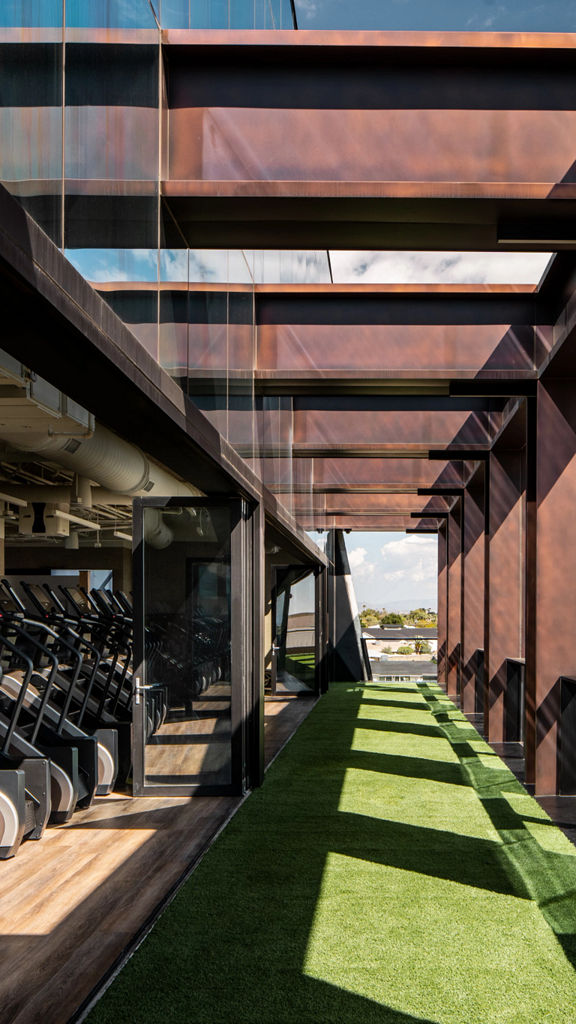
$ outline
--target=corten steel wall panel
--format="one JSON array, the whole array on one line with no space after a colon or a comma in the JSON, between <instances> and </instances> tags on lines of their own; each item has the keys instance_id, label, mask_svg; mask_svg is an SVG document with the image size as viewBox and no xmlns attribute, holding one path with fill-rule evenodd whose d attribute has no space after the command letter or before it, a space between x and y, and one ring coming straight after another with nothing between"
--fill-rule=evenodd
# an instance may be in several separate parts
<instances>
[{"instance_id":1,"label":"corten steel wall panel","mask_svg":"<svg viewBox=\"0 0 576 1024\"><path fill-rule=\"evenodd\" d=\"M490 248L497 244L499 221L535 215L533 201L538 200L538 215L565 219L554 203L559 197L574 210L576 195L573 168L575 153L571 140L576 108L574 36L459 33L279 33L227 34L170 32L164 35L168 57L171 122L170 164L163 187L170 206L194 244L272 246L315 247Z\"/></svg>"},{"instance_id":2,"label":"corten steel wall panel","mask_svg":"<svg viewBox=\"0 0 576 1024\"><path fill-rule=\"evenodd\" d=\"M64 169L64 244L67 249L159 250L159 199L160 161L159 34L154 45L122 45L110 39L77 43L67 29L65 50ZM159 356L157 306L154 319L157 337L155 358ZM157 273L153 284L158 290Z\"/></svg>"},{"instance_id":3,"label":"corten steel wall panel","mask_svg":"<svg viewBox=\"0 0 576 1024\"><path fill-rule=\"evenodd\" d=\"M483 371L513 370L531 372L534 368L534 328L527 326L462 324L464 325L407 324L368 326L364 325L346 326L288 324L284 325L258 325L258 370L314 370L321 374L325 370L385 370L387 374L409 372L411 377L428 376L452 376L465 373L475 375Z\"/></svg>"},{"instance_id":4,"label":"corten steel wall panel","mask_svg":"<svg viewBox=\"0 0 576 1024\"><path fill-rule=\"evenodd\" d=\"M415 524L418 525L418 521L408 516L378 516L377 514L361 515L351 513L346 515L336 514L319 514L318 516L300 515L295 516L297 522L304 530L311 531L319 529L348 529L354 531L400 532L404 533L410 530L414 530ZM437 526L436 522L425 520L426 532L436 532Z\"/></svg>"},{"instance_id":5,"label":"corten steel wall panel","mask_svg":"<svg viewBox=\"0 0 576 1024\"><path fill-rule=\"evenodd\" d=\"M480 35L313 33L300 33L271 39L258 32L249 43L240 33L228 35L226 47L214 47L215 38L168 33L167 40L198 43L191 56L184 46L171 49L168 101L172 110L169 178L192 181L390 183L409 184L438 183L445 195L452 196L448 183L472 186L471 196L489 184L506 196L505 184L573 182L570 174L575 156L572 134L576 123L576 81L569 51L550 54L556 43L550 35L544 52L540 36L529 55L519 47L511 60L517 37L508 36L513 45L507 48L503 36ZM483 40L495 49L481 50Z\"/></svg>"},{"instance_id":6,"label":"corten steel wall panel","mask_svg":"<svg viewBox=\"0 0 576 1024\"><path fill-rule=\"evenodd\" d=\"M62 94L62 30L56 30L52 44L38 36L38 42L25 41L25 35L0 45L0 136L2 140L0 151L0 179L57 243L61 244L63 144L61 102Z\"/></svg>"},{"instance_id":7,"label":"corten steel wall panel","mask_svg":"<svg viewBox=\"0 0 576 1024\"><path fill-rule=\"evenodd\" d=\"M533 784L537 794L556 793L558 785L559 727L561 677L574 675L574 582L576 575L576 409L574 379L539 383L537 402L537 426L533 433L536 455L536 497L533 524L528 519L527 586L527 605L533 605L529 628L527 623L526 668L527 716L526 731L526 756L527 782ZM530 729L530 707L535 711L535 732ZM564 737L564 743L575 743L576 737Z\"/></svg>"},{"instance_id":8,"label":"corten steel wall panel","mask_svg":"<svg viewBox=\"0 0 576 1024\"><path fill-rule=\"evenodd\" d=\"M170 122L170 179L175 180L204 181L429 182L443 183L446 196L451 182L493 184L495 193L506 194L502 183L561 182L570 173L575 157L576 112L572 110L535 111L519 110L475 110L473 116L465 109L440 110L284 109L275 107L272 95L267 109L228 107L172 107Z\"/></svg>"},{"instance_id":9,"label":"corten steel wall panel","mask_svg":"<svg viewBox=\"0 0 576 1024\"><path fill-rule=\"evenodd\" d=\"M436 512L447 512L447 503L441 497L429 499L425 497L411 494L391 494L347 493L329 494L315 494L314 499L321 498L323 507L328 514L340 510L346 511L394 513L409 515L415 512L430 515ZM295 493L293 501L293 508L298 511L309 508L311 504L310 496L304 493Z\"/></svg>"},{"instance_id":10,"label":"corten steel wall panel","mask_svg":"<svg viewBox=\"0 0 576 1024\"><path fill-rule=\"evenodd\" d=\"M313 460L314 484L332 486L340 484L354 486L386 484L392 486L403 487L407 486L416 487L451 485L457 486L462 483L462 465L455 462L436 462L432 463L422 459L381 458L361 459L352 459L333 457L324 457Z\"/></svg>"},{"instance_id":11,"label":"corten steel wall panel","mask_svg":"<svg viewBox=\"0 0 576 1024\"><path fill-rule=\"evenodd\" d=\"M154 180L158 169L158 113L156 108L82 106L66 108L65 117L66 152L66 177L90 180ZM98 195L101 186L96 189Z\"/></svg>"},{"instance_id":12,"label":"corten steel wall panel","mask_svg":"<svg viewBox=\"0 0 576 1024\"><path fill-rule=\"evenodd\" d=\"M258 461L258 470L264 483L278 493L294 487L295 492L322 497L326 491L332 490L336 493L352 492L356 489L369 490L373 488L381 492L389 488L398 493L405 492L407 488L415 492L420 487L462 485L461 463L430 462L426 459L416 458L344 458L319 456L312 458L301 458L280 460L262 456ZM290 462L291 473L288 479L278 480L278 466L282 461Z\"/></svg>"},{"instance_id":13,"label":"corten steel wall panel","mask_svg":"<svg viewBox=\"0 0 576 1024\"><path fill-rule=\"evenodd\" d=\"M447 650L447 691L449 695L455 697L460 695L461 689L462 595L462 500L458 499L449 513L447 522L448 536L448 551Z\"/></svg>"},{"instance_id":14,"label":"corten steel wall panel","mask_svg":"<svg viewBox=\"0 0 576 1024\"><path fill-rule=\"evenodd\" d=\"M524 604L524 569L525 547L524 524L524 452L506 451L492 451L487 464L489 496L488 529L486 552L488 588L485 658L487 689L487 706L485 718L485 731L490 742L504 742L507 675L506 658L523 658Z\"/></svg>"},{"instance_id":15,"label":"corten steel wall panel","mask_svg":"<svg viewBox=\"0 0 576 1024\"><path fill-rule=\"evenodd\" d=\"M393 446L442 446L459 443L472 445L489 443L491 436L489 413L483 412L471 413L465 410L446 412L418 410L402 411L372 411L364 413L343 413L341 409L299 409L294 412L294 444L338 444L355 442Z\"/></svg>"},{"instance_id":16,"label":"corten steel wall panel","mask_svg":"<svg viewBox=\"0 0 576 1024\"><path fill-rule=\"evenodd\" d=\"M437 606L438 614L438 638L437 671L438 682L446 688L447 682L447 620L448 580L447 551L447 525L445 521L438 531L438 602Z\"/></svg>"},{"instance_id":17,"label":"corten steel wall panel","mask_svg":"<svg viewBox=\"0 0 576 1024\"><path fill-rule=\"evenodd\" d=\"M484 469L482 466L463 494L463 513L462 536L463 545L462 564L462 706L464 711L473 713L476 709L476 697L477 675L480 669L478 652L484 649L485 522L484 509Z\"/></svg>"}]
</instances>

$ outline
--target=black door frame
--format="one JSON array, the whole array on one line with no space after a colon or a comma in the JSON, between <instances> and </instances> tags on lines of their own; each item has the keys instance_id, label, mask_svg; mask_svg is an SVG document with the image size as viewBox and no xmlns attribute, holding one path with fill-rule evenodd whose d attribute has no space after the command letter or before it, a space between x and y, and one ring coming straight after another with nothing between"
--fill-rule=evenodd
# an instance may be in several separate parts
<instances>
[{"instance_id":1,"label":"black door frame","mask_svg":"<svg viewBox=\"0 0 576 1024\"><path fill-rule=\"evenodd\" d=\"M256 659L253 642L254 623L259 611L259 601L253 599L254 577L252 570L254 543L253 513L243 497L220 495L212 497L135 498L133 509L134 662L134 679L140 683L133 696L132 748L133 766L133 796L241 795L258 775L250 755L250 747L260 744L259 733L263 728L263 716L258 713L256 688L252 668ZM144 510L148 508L190 507L200 508L221 507L229 502L232 512L230 551L231 680L231 783L222 785L157 783L147 783L145 771L145 719L147 684L144 638L145 591L143 527Z\"/></svg>"}]
</instances>

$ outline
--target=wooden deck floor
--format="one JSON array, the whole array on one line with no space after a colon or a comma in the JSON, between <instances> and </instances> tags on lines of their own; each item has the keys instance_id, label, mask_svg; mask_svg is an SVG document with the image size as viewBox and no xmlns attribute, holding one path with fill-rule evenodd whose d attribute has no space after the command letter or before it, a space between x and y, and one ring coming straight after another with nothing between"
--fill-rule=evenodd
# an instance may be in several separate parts
<instances>
[{"instance_id":1,"label":"wooden deck floor","mask_svg":"<svg viewBox=\"0 0 576 1024\"><path fill-rule=\"evenodd\" d=\"M90 809L77 813L68 825L48 829L41 841L24 843L16 858L0 863L0 1019L3 1024L65 1024L72 1017L165 898L241 802L240 798L227 797L165 798L133 798L120 794L98 799ZM313 702L294 699L266 703L266 761L267 765L310 711Z\"/></svg>"}]
</instances>

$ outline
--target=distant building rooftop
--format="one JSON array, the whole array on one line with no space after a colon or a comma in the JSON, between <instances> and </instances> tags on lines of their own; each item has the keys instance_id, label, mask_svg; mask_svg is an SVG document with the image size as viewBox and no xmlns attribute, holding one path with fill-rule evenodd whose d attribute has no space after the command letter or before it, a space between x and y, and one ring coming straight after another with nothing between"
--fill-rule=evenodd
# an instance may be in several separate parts
<instances>
[{"instance_id":1,"label":"distant building rooftop","mask_svg":"<svg viewBox=\"0 0 576 1024\"><path fill-rule=\"evenodd\" d=\"M391 626L389 627L368 627L363 629L363 634L367 639L382 640L407 640L411 641L418 639L436 640L438 635L437 627L419 627Z\"/></svg>"},{"instance_id":2,"label":"distant building rooftop","mask_svg":"<svg viewBox=\"0 0 576 1024\"><path fill-rule=\"evenodd\" d=\"M423 676L436 678L437 674L437 664L433 662L413 661L407 659L404 661L371 661L372 670L374 678L404 678L408 677L413 678L417 678Z\"/></svg>"}]
</instances>

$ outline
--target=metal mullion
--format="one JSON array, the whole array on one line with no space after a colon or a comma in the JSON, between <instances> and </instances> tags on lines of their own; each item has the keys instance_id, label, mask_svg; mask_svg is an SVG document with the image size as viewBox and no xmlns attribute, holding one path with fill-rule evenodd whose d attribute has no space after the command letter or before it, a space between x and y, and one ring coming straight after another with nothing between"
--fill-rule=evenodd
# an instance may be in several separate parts
<instances>
[{"instance_id":1,"label":"metal mullion","mask_svg":"<svg viewBox=\"0 0 576 1024\"><path fill-rule=\"evenodd\" d=\"M236 520L231 530L230 588L231 614L231 780L232 792L242 792L243 777L246 688L246 648L248 635L246 617L248 579L252 576L248 571L246 544L246 504L242 499L232 505L232 516L237 509Z\"/></svg>"},{"instance_id":2,"label":"metal mullion","mask_svg":"<svg viewBox=\"0 0 576 1024\"><path fill-rule=\"evenodd\" d=\"M264 776L264 666L265 652L264 629L265 589L265 554L264 543L265 517L262 505L258 504L253 509L250 521L251 559L252 574L251 629L252 641L251 662L248 666L250 679L249 696L247 741L248 781L250 787L257 787L262 784Z\"/></svg>"},{"instance_id":3,"label":"metal mullion","mask_svg":"<svg viewBox=\"0 0 576 1024\"><path fill-rule=\"evenodd\" d=\"M133 501L133 619L134 641L134 679L141 677L146 684L144 613L145 615L144 570L144 532L143 528L144 510L142 498ZM145 782L145 753L146 739L145 735L146 707L145 696L138 704L133 696L132 709L132 749L133 771L133 796L144 796L147 789Z\"/></svg>"}]
</instances>

